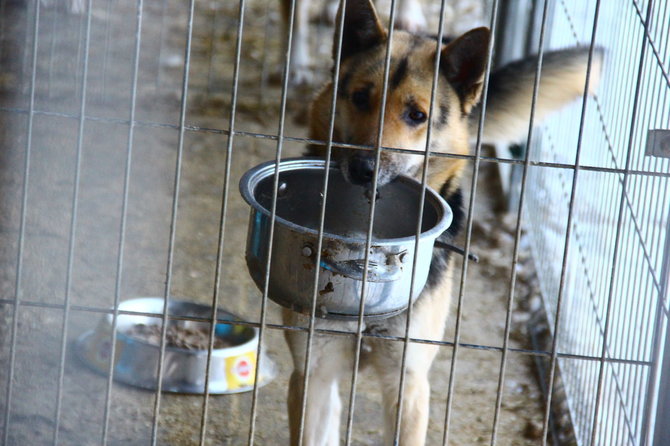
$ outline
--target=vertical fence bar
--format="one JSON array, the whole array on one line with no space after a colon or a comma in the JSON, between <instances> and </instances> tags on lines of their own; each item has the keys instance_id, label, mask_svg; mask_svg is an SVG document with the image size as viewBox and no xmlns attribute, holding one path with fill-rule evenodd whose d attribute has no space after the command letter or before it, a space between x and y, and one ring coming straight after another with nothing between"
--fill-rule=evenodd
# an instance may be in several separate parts
<instances>
[{"instance_id":1,"label":"vertical fence bar","mask_svg":"<svg viewBox=\"0 0 670 446\"><path fill-rule=\"evenodd\" d=\"M558 295L556 299L556 312L554 316L554 336L551 343L551 360L549 370L549 379L547 383L547 391L542 432L542 445L546 446L549 429L549 420L551 416L551 402L553 397L554 383L556 375L556 365L558 357L558 346L559 328L563 299L565 291L565 283L568 267L568 260L570 252L570 243L573 227L575 200L577 193L577 182L579 175L582 147L582 141L584 134L584 126L586 118L586 106L588 102L589 83L591 79L591 68L600 12L600 0L597 0L594 14L586 77L584 84L584 94L582 98L582 109L579 124L579 133L577 139L577 150L575 156L574 170L568 208L568 216L565 231L565 244L563 248L563 261L561 267L561 273L559 282Z\"/></svg>"},{"instance_id":2,"label":"vertical fence bar","mask_svg":"<svg viewBox=\"0 0 670 446\"><path fill-rule=\"evenodd\" d=\"M66 282L61 339L59 369L57 385L57 393L54 429L53 444L58 444L62 404L68 327L72 289L72 280L78 211L79 192L85 121L90 39L90 29L92 14L92 0L88 0L84 36L84 52L81 82L79 116L74 183L72 199L72 215L70 225L68 254L67 261Z\"/></svg>"},{"instance_id":3,"label":"vertical fence bar","mask_svg":"<svg viewBox=\"0 0 670 446\"><path fill-rule=\"evenodd\" d=\"M538 47L538 58L533 89L527 137L518 207L511 268L511 273L503 339L502 354L498 379L496 399L491 438L491 446L496 444L497 433L504 388L504 379L506 368L511 320L517 271L523 214L523 208L525 201L527 180L530 162L530 150L534 127L535 115L535 108L540 85L541 72L544 53L544 42L548 5L548 0L544 0Z\"/></svg>"},{"instance_id":4,"label":"vertical fence bar","mask_svg":"<svg viewBox=\"0 0 670 446\"><path fill-rule=\"evenodd\" d=\"M28 63L28 59L29 55L28 52L28 48L34 46L34 42L32 46L30 43L31 34L27 31L30 27L30 20L31 18L29 13L26 13L26 18L25 29L26 31L24 40L23 51L21 58L22 61L21 66L21 74L22 76L26 74L26 67ZM36 33L33 37L37 37Z\"/></svg>"},{"instance_id":5,"label":"vertical fence bar","mask_svg":"<svg viewBox=\"0 0 670 446\"><path fill-rule=\"evenodd\" d=\"M215 54L217 34L216 32L217 28L217 20L219 13L219 9L224 3L217 3L208 3L209 7L213 10L210 25L210 33L208 53L208 61L207 74L206 89L208 93L212 93L212 87L213 69ZM239 25L241 28L242 24Z\"/></svg>"},{"instance_id":6,"label":"vertical fence bar","mask_svg":"<svg viewBox=\"0 0 670 446\"><path fill-rule=\"evenodd\" d=\"M610 161L613 165L618 167L617 155L613 148L619 145L618 141L625 131L626 126L624 125L614 129L614 141L610 141L603 121L602 126L604 132L608 150L610 155ZM612 93L616 93L621 92L632 79L634 71L634 66L632 66L621 75L620 75L616 86L612 87ZM615 112L609 115L616 116L616 121L620 121L626 112L625 100L620 100L615 103ZM620 388L617 384L619 379L618 372L613 368L617 366L610 366L612 369L612 376L614 382L610 381L609 386L619 393L621 405L625 403L621 397ZM614 421L617 405L613 404L608 407L611 414L606 421L610 428L610 435L614 435L614 429L615 425ZM608 177L608 181L610 193L608 199L612 200L612 194L620 180L617 176L613 175ZM598 335L602 336L604 331L602 320L597 317L597 325L594 330L594 346L596 342L595 339ZM634 37L631 32L625 32L625 43L619 43L618 46L631 47ZM605 278L607 274L607 267L606 262L600 262L598 273L599 277ZM634 23L634 15L628 14L628 19L626 25L622 28L629 31ZM598 291L598 296L602 296L609 284L605 280L601 280L601 285ZM594 373L592 379L589 383L590 388L597 386L597 374ZM612 238L613 233L615 230L612 225L608 225L608 239ZM596 104L598 113L602 114L598 100L596 99ZM592 311L597 314L598 310L596 305ZM590 410L585 412L586 416L590 416Z\"/></svg>"},{"instance_id":7,"label":"vertical fence bar","mask_svg":"<svg viewBox=\"0 0 670 446\"><path fill-rule=\"evenodd\" d=\"M263 41L263 50L260 71L260 78L258 92L257 102L259 106L262 106L264 101L268 80L268 44L270 40L271 31L270 20L270 6L272 2L267 2L265 10L265 23Z\"/></svg>"},{"instance_id":8,"label":"vertical fence bar","mask_svg":"<svg viewBox=\"0 0 670 446\"><path fill-rule=\"evenodd\" d=\"M420 238L422 230L423 214L428 175L428 166L430 151L434 106L440 71L441 50L444 33L444 19L446 0L441 0L436 47L436 54L433 69L433 75L428 111L426 139L423 156L424 160L421 176L422 187L418 207L415 237L415 242L407 308L406 312L405 331L403 342L400 370L400 376L396 410L396 418L394 428L394 444L398 444L400 440L405 384L407 360L407 352L409 345L410 332L413 306L412 299L414 292L415 280L419 249ZM464 257L464 262L467 262L467 257Z\"/></svg>"},{"instance_id":9,"label":"vertical fence bar","mask_svg":"<svg viewBox=\"0 0 670 446\"><path fill-rule=\"evenodd\" d=\"M666 317L664 351L663 355L656 358L655 368L660 369L660 364L664 365L660 377L660 382L654 385L658 390L648 394L649 396L653 395L654 399L657 397L658 401L651 399L647 400L645 408L645 415L646 419L644 425L643 446L650 445L664 445L670 443L670 432L664 424L664 420L667 420L670 413L670 376L668 376L670 365L670 326ZM652 411L656 410L656 416L652 418ZM651 426L653 422L654 429L652 433Z\"/></svg>"},{"instance_id":10,"label":"vertical fence bar","mask_svg":"<svg viewBox=\"0 0 670 446\"><path fill-rule=\"evenodd\" d=\"M637 265L634 279L630 281L631 269L625 282L626 288L622 295L627 296L637 294L636 303L629 298L626 299L626 308L619 312L617 323L619 327L615 345L619 345L617 356L631 359L640 357L649 345L649 327L653 326L651 321L653 306L653 291L647 276L655 276L653 261L648 255L648 265ZM617 368L623 369L622 385L616 387L620 397L625 424L629 431L633 443L639 431L640 411L640 400L632 397L632 392L639 394L643 393L646 368L639 374L641 367L633 367L612 365L613 371ZM632 250L639 256L638 251L642 250L643 254L647 255L645 247L649 239L650 225L645 225L645 207L640 208L639 203L649 203L649 188L652 179L644 176L635 176L630 193L629 206L632 220L635 225L640 227L638 231L640 241L637 249L633 250L630 235L625 243L628 249ZM647 124L650 120L650 93L655 90L652 86L653 61L647 56L646 68L643 75L647 83L640 107L642 111L640 121ZM644 169L643 151L637 151L634 169ZM633 327L640 323L648 328L644 330L634 330ZM646 206L647 217L651 215L653 206ZM614 438L614 422L612 422L610 438ZM640 140L643 130L641 125L638 129ZM623 258L631 258L625 252ZM617 374L615 370L614 377L617 384ZM626 325L627 320L633 321Z\"/></svg>"},{"instance_id":11,"label":"vertical fence bar","mask_svg":"<svg viewBox=\"0 0 670 446\"><path fill-rule=\"evenodd\" d=\"M340 73L340 65L342 53L342 42L346 11L347 0L340 0L340 14L336 22L337 30L334 35L333 49L335 48L332 83L333 89L330 107L328 138L326 142L326 149L322 195L322 202L319 219L315 265L321 265L323 237L328 196L328 184L330 176L331 155L333 142ZM298 433L298 444L302 445L305 425L307 398L309 386L309 373L311 366L311 354L316 322L316 307L318 291L318 281L321 269L317 266L315 270L308 332L306 350L302 388L301 412Z\"/></svg>"},{"instance_id":12,"label":"vertical fence bar","mask_svg":"<svg viewBox=\"0 0 670 446\"><path fill-rule=\"evenodd\" d=\"M591 444L595 446L598 433L598 419L600 412L604 380L605 366L605 360L607 353L607 344L610 328L610 318L612 307L614 283L617 271L623 219L624 207L626 199L626 190L628 186L632 149L642 81L642 74L647 45L644 33L643 32L641 50L632 113L623 179L622 189L619 207L610 280L605 317L605 323L599 368L598 380L595 404L593 423L591 434ZM649 0L644 27L648 26L653 4L653 0Z\"/></svg>"},{"instance_id":13,"label":"vertical fence bar","mask_svg":"<svg viewBox=\"0 0 670 446\"><path fill-rule=\"evenodd\" d=\"M166 278L164 292L164 305L162 315L162 321L160 347L156 392L154 404L151 437L152 446L157 444L163 374L166 343L166 335L169 315L169 300L173 274L172 270L173 264L176 234L176 229L181 179L181 174L184 146L185 123L187 104L190 65L191 59L191 49L195 0L189 0L189 4L185 50L185 58L182 82L182 92L180 106L178 146L174 177L173 201L171 213L167 263L166 268Z\"/></svg>"},{"instance_id":14,"label":"vertical fence bar","mask_svg":"<svg viewBox=\"0 0 670 446\"><path fill-rule=\"evenodd\" d=\"M268 239L268 248L261 307L259 334L257 353L257 358L262 358L262 346L265 334L268 293L269 293L270 276L277 205L279 178L279 167L283 146L290 70L294 24L295 22L297 0L291 0L289 18L287 42L284 67L279 121L275 162L275 168L273 180L273 189L270 222L270 229ZM258 389L259 367L256 367L254 385L252 392L251 417L248 438L248 445L253 446L255 433L258 395Z\"/></svg>"},{"instance_id":15,"label":"vertical fence bar","mask_svg":"<svg viewBox=\"0 0 670 446\"><path fill-rule=\"evenodd\" d=\"M75 76L73 77L75 89L81 80L80 77L80 67L82 64L82 44L85 37L82 36L82 33L86 33L84 21L84 17L78 17L77 36L77 53L75 65Z\"/></svg>"},{"instance_id":16,"label":"vertical fence bar","mask_svg":"<svg viewBox=\"0 0 670 446\"><path fill-rule=\"evenodd\" d=\"M29 99L27 122L27 129L23 175L22 196L20 214L20 221L17 252L15 282L15 296L12 314L12 323L10 331L10 345L8 367L8 375L6 387L6 395L5 410L3 420L3 439L2 444L9 445L9 431L10 427L14 377L18 334L19 309L22 297L21 288L21 283L23 276L23 256L25 241L26 213L27 213L30 172L30 162L32 147L33 126L35 105L35 92L37 65L38 35L40 12L40 0L35 0L35 5L33 21L33 37Z\"/></svg>"},{"instance_id":17,"label":"vertical fence bar","mask_svg":"<svg viewBox=\"0 0 670 446\"><path fill-rule=\"evenodd\" d=\"M51 11L51 30L49 56L49 63L47 83L47 93L51 98L51 93L52 81L54 66L54 62L56 50L57 20L58 16L57 11Z\"/></svg>"},{"instance_id":18,"label":"vertical fence bar","mask_svg":"<svg viewBox=\"0 0 670 446\"><path fill-rule=\"evenodd\" d=\"M107 371L108 375L103 416L102 437L102 445L107 445L109 430L109 419L111 406L116 349L116 337L123 272L123 267L129 195L135 123L137 91L139 70L144 0L137 0L135 44L133 56L133 62L131 86L131 95L129 115L129 124L127 140L127 148L122 198L121 218L119 232L119 238L113 308L112 319L112 335L110 350L110 363Z\"/></svg>"},{"instance_id":19,"label":"vertical fence bar","mask_svg":"<svg viewBox=\"0 0 670 446\"><path fill-rule=\"evenodd\" d=\"M156 58L157 58L157 69L155 81L155 88L158 89L160 85L161 71L161 62L163 53L164 41L164 33L166 26L166 15L167 5L169 0L161 0L161 24L158 38L159 46Z\"/></svg>"},{"instance_id":20,"label":"vertical fence bar","mask_svg":"<svg viewBox=\"0 0 670 446\"><path fill-rule=\"evenodd\" d=\"M345 442L347 446L351 445L356 392L362 343L365 299L368 283L368 271L374 221L374 214L376 206L376 199L372 198L370 202L369 221L366 238L361 294L357 324L353 366L352 371L352 381L349 394L349 401ZM387 42L386 43L383 77L383 84L381 94L380 109L378 121L378 130L375 145L375 164L371 186L372 196L376 194L378 183L378 178L381 156L385 113L388 90L388 84L391 61L392 45L396 8L396 0L391 0Z\"/></svg>"},{"instance_id":21,"label":"vertical fence bar","mask_svg":"<svg viewBox=\"0 0 670 446\"><path fill-rule=\"evenodd\" d=\"M463 301L468 268L471 242L474 210L479 174L479 167L481 156L481 150L486 113L486 108L488 96L488 89L493 59L494 40L496 35L499 4L498 0L493 0L490 25L491 38L488 51L486 66L483 83L481 100L479 108L481 112L478 125L473 163L473 171L471 183L466 226L465 230L464 251L459 287L455 325L455 329L446 403L444 425L444 430L442 442L443 446L447 446L449 441L449 432L451 420L454 389L455 385L455 372L460 341Z\"/></svg>"},{"instance_id":22,"label":"vertical fence bar","mask_svg":"<svg viewBox=\"0 0 670 446\"><path fill-rule=\"evenodd\" d=\"M660 279L660 288L656 305L653 304L653 290L647 292L648 297L645 301L642 309L637 309L648 316L645 321L645 325L654 328L645 330L643 340L629 344L629 349L635 350L637 345L650 346L650 360L654 363L660 358L655 354L656 346L660 341L658 332L661 326L663 313L662 299L664 286L663 271L661 271ZM654 396L654 364L649 369L649 373L645 374L641 367L636 367L633 379L637 397L630 395L630 400L634 399L635 413L639 414L641 409L642 417L636 416L636 427L642 443L646 441L647 434L646 421L647 417L646 408L646 401ZM646 88L644 109L646 109L642 121L653 127L654 98L651 98L653 92L657 92L661 87L662 80L660 76L656 76L651 87ZM657 178L642 178L639 182L646 181L643 199L635 201L649 204L654 197L657 183ZM650 246L659 246L656 235L660 225L651 223L646 226L646 240L651 239ZM657 171L659 158L645 159L641 156L636 168L645 168L641 164L653 171ZM659 214L660 206L647 206L647 222L653 222L661 218ZM655 67L652 59L646 75L647 79L652 79ZM655 19L664 16L667 9L667 3L665 3L662 13L657 13ZM650 273L653 274L654 261L650 259ZM649 33L650 46L654 39ZM664 196L659 203L665 203ZM650 310L655 310L655 316ZM647 392L641 392L645 387ZM639 289L633 286L633 290ZM652 193L648 192L651 187ZM645 386L645 376L647 381Z\"/></svg>"},{"instance_id":23,"label":"vertical fence bar","mask_svg":"<svg viewBox=\"0 0 670 446\"><path fill-rule=\"evenodd\" d=\"M227 219L229 187L232 158L232 150L234 138L237 103L238 96L239 76L246 1L247 0L239 0L238 25L232 86L228 138L226 148L226 163L224 173L221 210L220 214L215 273L212 303L212 313L210 321L210 331L205 372L204 395L201 418L199 442L201 446L205 445L210 392L209 391L211 360L214 347L215 332L217 321L217 314L220 297L220 289L225 233L225 223ZM260 369L261 358L259 355L256 368Z\"/></svg>"},{"instance_id":24,"label":"vertical fence bar","mask_svg":"<svg viewBox=\"0 0 670 446\"><path fill-rule=\"evenodd\" d=\"M670 208L668 212L665 233L665 245L661 276L661 291L658 295L654 325L652 348L652 364L647 384L647 390L644 406L642 425L642 445L652 444L657 445L665 445L670 438L667 428L662 422L670 412L670 399L667 392L670 388L670 319L663 309L664 304L669 295L668 290L670 286ZM662 323L664 316L666 320L665 333L665 341L661 342L663 335L663 328ZM658 410L656 417L652 419L652 412L654 408ZM652 433L651 426L655 422L655 431ZM660 352L663 347L665 352Z\"/></svg>"},{"instance_id":25,"label":"vertical fence bar","mask_svg":"<svg viewBox=\"0 0 670 446\"><path fill-rule=\"evenodd\" d=\"M643 446L648 443L653 435L657 438L664 438L664 427L657 421L662 420L664 416L656 416L656 425L655 434L651 432L652 419L651 414L656 404L655 399L660 396L662 400L663 413L668 414L670 410L670 403L662 389L668 389L670 381L665 370L670 362L670 330L666 326L666 339L662 342L661 324L664 317L668 320L668 315L665 309L665 300L667 299L670 276L670 215L668 215L668 222L665 231L665 246L662 269L660 277L662 289L658 295L656 309L656 317L654 324L651 353L652 357L652 366L649 374L643 412L642 431ZM661 179L666 185L661 203L666 203L668 189L667 180ZM653 444L664 444L662 440L656 439ZM665 353L662 359L661 346L665 346ZM663 372L663 377L659 380L659 376ZM664 368L661 373L662 364Z\"/></svg>"},{"instance_id":26,"label":"vertical fence bar","mask_svg":"<svg viewBox=\"0 0 670 446\"><path fill-rule=\"evenodd\" d=\"M649 217L653 221L662 222L662 214L668 212L668 228L665 228L665 250L658 252L655 261L662 261L660 278L661 288L658 294L656 309L656 317L654 321L654 328L651 334L652 338L650 351L653 364L648 375L647 391L642 402L642 395L638 395L638 404L643 404L643 413L641 425L641 437L643 444L647 443L651 424L650 413L653 409L659 371L661 358L660 347L662 317L667 316L664 312L664 301L667 291L669 274L668 272L670 257L670 210L663 209L659 206L655 206L654 215ZM656 22L667 26L659 26L658 34L668 30L668 21L663 21L668 11L668 5L665 1L662 13L657 13ZM662 233L661 224L653 225L651 237L651 246L660 246ZM652 178L652 189L657 190L668 181L660 178ZM659 158L653 158L653 166L649 169L655 172L661 169L664 161ZM660 110L667 110L668 88L661 102ZM660 203L667 203L668 187L663 187ZM653 91L661 88L664 79L658 75ZM667 55L670 40L666 38L666 45L665 52ZM656 122L663 122L664 116L656 117ZM644 202L648 202L653 197L645 197ZM656 124L652 121L649 125L655 128ZM645 345L649 345L649 340L647 336ZM670 351L667 346L669 345L666 340L666 351ZM664 255L660 260L659 254ZM639 388L644 387L641 382ZM650 335L648 329L646 336Z\"/></svg>"},{"instance_id":27,"label":"vertical fence bar","mask_svg":"<svg viewBox=\"0 0 670 446\"><path fill-rule=\"evenodd\" d=\"M100 91L101 99L106 98L107 84L107 74L108 70L107 68L110 55L109 55L111 43L113 23L112 24L113 10L116 0L106 0L107 3L105 29L105 40L103 53L102 70L102 87Z\"/></svg>"}]
</instances>

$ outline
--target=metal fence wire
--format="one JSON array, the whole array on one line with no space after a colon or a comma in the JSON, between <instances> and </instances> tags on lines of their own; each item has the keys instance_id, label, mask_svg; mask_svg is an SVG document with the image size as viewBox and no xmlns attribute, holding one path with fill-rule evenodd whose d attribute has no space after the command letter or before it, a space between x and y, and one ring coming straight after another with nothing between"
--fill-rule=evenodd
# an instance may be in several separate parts
<instances>
[{"instance_id":1,"label":"metal fence wire","mask_svg":"<svg viewBox=\"0 0 670 446\"><path fill-rule=\"evenodd\" d=\"M316 339L348 339L355 352L352 369L340 384L343 401L340 436L345 444L381 444L383 411L395 411L394 439L398 442L410 345L435 345L440 351L431 373L430 415L427 444L493 444L662 445L670 442L663 421L670 416L669 310L670 260L670 6L664 0L566 1L431 0L421 2L430 35L441 38L485 23L496 37L488 51L480 120L469 155L432 152L430 126L424 152L382 147L383 105L379 133L371 148L333 141L338 82L330 104L328 141L306 139L307 103L320 83L339 76L340 45L331 46L336 30L319 2L293 0L284 26L278 3L253 0L198 2L191 0L24 1L0 0L0 421L1 445L73 444L289 444L286 391L293 361L283 339L285 333L301 333L305 341L305 359L295 370L311 370ZM305 324L284 324L280 308L269 300L270 264L277 259L270 250L260 291L248 276L244 255L249 210L235 189L241 174L261 162L301 155L306 144L323 145L328 155L335 147L373 150L378 164L384 151L465 160L465 224L454 274L453 305L444 339L416 338L408 316L401 336L366 330L363 315L347 324L322 324L314 302ZM506 146L482 147L490 73L496 64L537 53L528 129L520 152ZM579 45L605 54L599 89L536 124L535 111L545 51ZM215 332L231 318L217 309L239 316L236 326L256 329L258 341L248 392L213 395ZM168 343L170 322L204 323L210 328L202 358L206 365L195 396L177 392L163 381L179 367ZM153 378L140 389L115 382L125 373L117 367L130 350L120 339L119 324L130 315L159 326L155 363L137 367ZM358 364L370 339L402 346L394 408L386 408ZM157 310L124 308L123 301L152 296L170 302L189 300L208 306L205 314L172 315L167 304ZM292 85L290 68L293 44L308 33L310 87ZM77 342L104 324L111 327L100 340L98 375L87 369ZM509 225L490 209L492 195L502 195L497 177L510 197ZM391 25L384 61L382 104L387 98L394 30ZM385 23L397 21L402 0L376 2ZM321 258L329 176L325 178L318 230L317 265ZM305 428L308 387L320 385L303 372L301 430ZM272 224L276 221L279 180L275 174L269 210ZM371 199L365 253L372 245L375 201ZM436 57L430 95L435 100L441 60ZM474 249L482 260L482 267L465 261ZM313 283L307 284L316 303L318 268ZM425 187L429 172L425 166L418 176Z\"/></svg>"},{"instance_id":2,"label":"metal fence wire","mask_svg":"<svg viewBox=\"0 0 670 446\"><path fill-rule=\"evenodd\" d=\"M670 12L666 3L644 2L603 3L598 9L590 4L559 1L555 6L549 41L552 47L592 41L607 49L607 64L600 90L584 104L585 111L580 115L578 105L566 110L545 126L530 149L533 159L575 164L575 169L561 171L533 168L530 175L535 186L530 193L532 203L526 211L546 312L555 323L552 327L556 351L601 357L600 362L590 363L558 358L575 431L580 444L640 444L653 433L648 430L654 425L649 391L657 388L657 349L667 321L667 303L668 219L668 180L662 174L668 171L669 159L651 155L647 149L652 129L667 129L669 120L668 35ZM584 165L618 170L615 174L581 170ZM638 365L614 361L618 360L639 361ZM546 223L563 221L560 226Z\"/></svg>"}]
</instances>

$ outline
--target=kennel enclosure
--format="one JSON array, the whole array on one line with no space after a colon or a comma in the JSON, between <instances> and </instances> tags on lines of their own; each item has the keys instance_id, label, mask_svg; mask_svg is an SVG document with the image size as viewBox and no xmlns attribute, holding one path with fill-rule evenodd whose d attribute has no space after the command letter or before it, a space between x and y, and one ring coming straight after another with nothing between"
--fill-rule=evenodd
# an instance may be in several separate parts
<instances>
[{"instance_id":1,"label":"kennel enclosure","mask_svg":"<svg viewBox=\"0 0 670 446\"><path fill-rule=\"evenodd\" d=\"M272 1L204 2L181 0L88 2L73 12L66 2L0 0L0 111L1 117L0 319L0 442L4 444L214 444L264 444L286 436L283 386L291 368L284 362L280 378L266 387L235 396L188 398L127 388L87 371L73 356L72 341L104 316L119 317L119 302L132 297L185 297L244 316L243 325L260 328L263 350L287 361L281 333L290 329L320 335L362 337L362 333L319 332L309 327L289 327L278 321L277 310L247 277L243 258L247 211L236 191L236 178L258 162L301 154L305 131L292 123L308 93L296 92L286 77L279 11ZM499 314L486 316L502 326L482 340L466 331L478 314L468 311L476 281L485 280L471 264L458 271L451 320L457 325L441 340L391 339L387 341L436 343L445 355L436 366L434 400L430 437L435 443L457 441L464 424L477 425L477 443L501 444L523 436L525 418L515 416L516 380L521 394L530 393L532 377L519 377L520 358L539 358L545 370L545 394L524 401L531 407L542 438L552 439L551 400L562 398L550 384L561 379L574 442L580 445L666 444L662 420L667 419L670 376L668 321L670 163L661 146L670 124L668 49L670 8L665 1L538 1L486 2L484 21L496 31L496 53L490 57L498 63L540 51L579 45L604 48L606 58L597 95L580 100L533 129L529 144L518 158L501 146L493 156L477 146L466 159L475 181L468 182L466 254L478 243L472 229L474 206L485 198L476 183L480 167L498 166L511 194L520 196L510 210L523 216L524 225L513 227L514 247L508 255ZM551 335L548 348L533 348L510 340L521 285L516 274L522 244L530 245ZM363 426L380 404L363 390L356 375L344 387L351 396L344 407L343 435L352 444L364 444L380 434ZM479 368L487 371L488 397L479 412L461 402L478 397L467 381ZM327 79L331 46L325 37L309 43L316 56L315 78ZM422 2L427 15L448 17L474 1ZM317 22L308 29L319 36L332 36L333 25ZM217 314L197 320L216 324ZM543 442L538 438L524 438L529 445ZM167 314L149 315L162 323Z\"/></svg>"}]
</instances>

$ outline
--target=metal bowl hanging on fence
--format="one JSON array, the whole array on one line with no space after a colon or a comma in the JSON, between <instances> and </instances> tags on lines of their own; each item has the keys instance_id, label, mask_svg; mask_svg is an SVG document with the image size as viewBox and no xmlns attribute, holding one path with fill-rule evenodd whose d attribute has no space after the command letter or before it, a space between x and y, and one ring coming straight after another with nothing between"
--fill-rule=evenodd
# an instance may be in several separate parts
<instances>
[{"instance_id":1,"label":"metal bowl hanging on fence","mask_svg":"<svg viewBox=\"0 0 670 446\"><path fill-rule=\"evenodd\" d=\"M316 262L316 251L322 203L325 161L320 159L297 158L280 161L276 204L276 222L273 237L268 296L281 305L306 314L311 312ZM347 182L337 167L331 166L330 170L316 301L316 316L337 319L354 319L358 317L363 284L366 238L369 223L370 201L366 188ZM410 303L410 289L422 184L408 177L400 178L378 189L375 208L374 223L365 290L364 315L368 319L389 317L406 309ZM246 253L247 266L256 285L263 291L265 282L274 186L275 162L266 162L248 171L240 181L241 194L251 207ZM418 255L411 301L417 298L426 283L435 239L451 225L452 213L446 202L432 189L427 188L422 216L422 230L419 238Z\"/></svg>"}]
</instances>

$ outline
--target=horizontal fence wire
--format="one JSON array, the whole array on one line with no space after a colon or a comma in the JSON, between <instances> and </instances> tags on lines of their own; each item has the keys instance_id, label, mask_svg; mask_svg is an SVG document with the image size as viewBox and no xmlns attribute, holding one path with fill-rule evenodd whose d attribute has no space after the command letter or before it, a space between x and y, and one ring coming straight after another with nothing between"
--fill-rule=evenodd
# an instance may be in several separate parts
<instances>
[{"instance_id":1,"label":"horizontal fence wire","mask_svg":"<svg viewBox=\"0 0 670 446\"><path fill-rule=\"evenodd\" d=\"M625 169L618 167L611 167L586 164L579 166L580 170L605 173L622 174L626 173L632 176L640 176L662 178L670 178L670 172L662 170L663 166L659 165L656 170ZM473 161L477 159L482 162L489 163L515 165L522 165L524 161L516 158L508 158L497 156L487 156L463 155L440 152L430 152L431 157L453 158ZM529 165L535 167L543 167L553 169L575 170L575 165L568 162L538 160L530 160ZM184 130L188 132L201 133L208 133L227 136L231 133L227 130L190 125L185 125ZM276 141L278 136L267 133L251 132L239 130L232 132L233 135L245 137ZM178 131L178 125L139 120L134 122L136 126L144 128L167 128ZM285 135L283 140L304 144L327 145L327 141ZM130 121L122 119L114 119L91 116L85 116L86 120L122 125L129 125ZM78 119L76 115L64 113L35 110L33 114L37 116L51 116ZM349 149L374 150L372 146L354 144L338 143L333 142L332 147ZM381 147L384 151L417 155L416 151L394 147ZM27 110L14 108L0 107L0 111L12 114L28 114ZM667 304L664 310L667 315L670 311ZM560 150L552 143L555 150Z\"/></svg>"},{"instance_id":2,"label":"horizontal fence wire","mask_svg":"<svg viewBox=\"0 0 670 446\"><path fill-rule=\"evenodd\" d=\"M587 164L578 166L581 170L598 172L622 174L626 173L632 176L643 176L665 178L670 178L670 172L663 169L663 165L653 166L650 170L634 169L626 170L620 167ZM478 158L473 155L467 155L439 152L430 152L430 157L440 157L475 161L476 158L483 162L514 165L522 165L524 161L516 158L510 158L482 155ZM560 169L574 170L575 165L568 162L562 162L542 160L529 160L530 166ZM225 135L231 134L229 130L185 124L184 130L188 132L199 133ZM267 133L237 130L231 133L236 136L276 141L278 135ZM141 120L135 120L133 125L143 128L161 128L179 130L179 125ZM329 142L308 138L285 135L283 140L297 143L327 146ZM84 118L91 121L121 125L131 125L128 119L116 119L89 115ZM48 116L72 119L78 119L77 115L65 113L40 110L35 110L31 112L36 116ZM374 150L374 146L353 144L338 142L333 142L331 147L366 150ZM417 155L416 151L401 148L381 146L384 151ZM28 114L28 110L18 108L0 107L0 112L5 112L11 114ZM555 150L561 150L562 146L557 149L554 143Z\"/></svg>"},{"instance_id":3,"label":"horizontal fence wire","mask_svg":"<svg viewBox=\"0 0 670 446\"><path fill-rule=\"evenodd\" d=\"M70 306L70 310L76 312L89 313L112 316L116 311L112 308L93 307L74 304ZM37 308L57 310L64 310L64 305L22 300L19 305L28 308ZM138 316L153 318L159 320L163 318L163 313L122 310L116 310L117 315ZM470 349L502 352L502 347L498 346L460 342L458 346ZM510 347L508 351L533 356L542 356L547 357L551 356L551 352L547 350L538 350ZM265 326L272 329L294 331L308 332L309 328L295 325L271 323L266 323ZM409 342L453 347L456 343L449 341L438 341L431 339L409 337ZM341 330L333 329L315 328L315 333L343 336L356 336L356 331ZM605 362L650 366L652 362L611 357L605 359ZM362 336L371 338L402 342L406 339L402 336L385 335L376 333L364 332ZM559 357L589 361L601 361L600 356L590 356L566 353L558 353ZM193 316L183 316L170 314L169 320L179 321L208 322L209 318ZM261 322L256 322L245 320L235 320L234 325L257 328L261 326ZM230 324L230 319L217 317L217 323ZM0 304L13 305L14 301L7 299L0 299Z\"/></svg>"}]
</instances>

